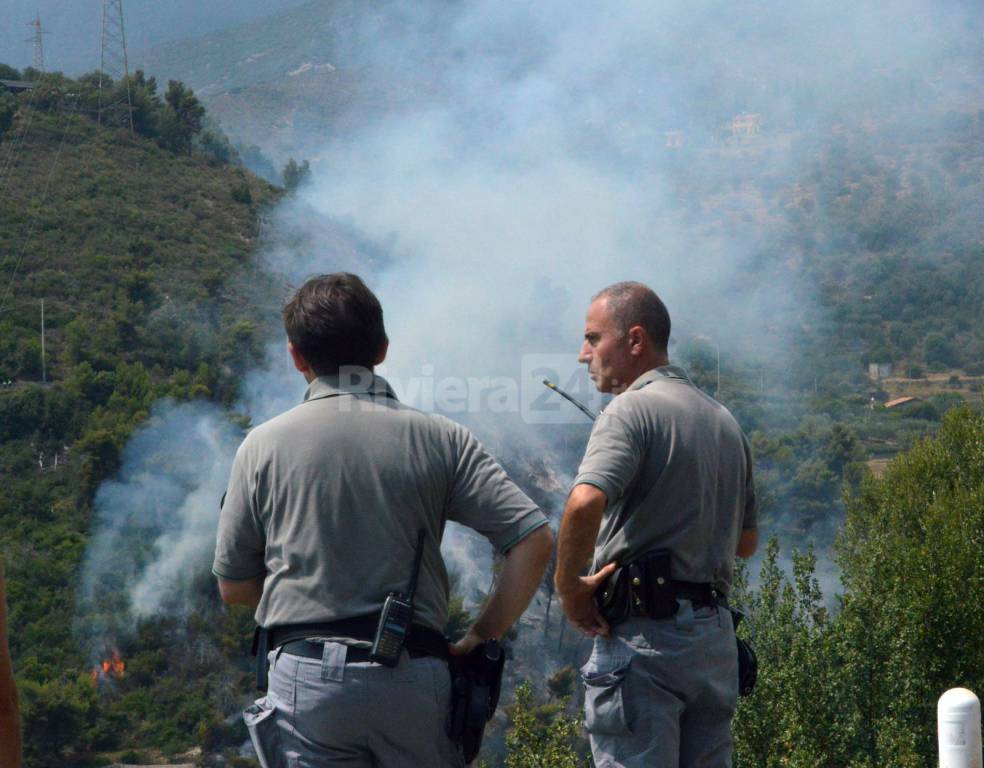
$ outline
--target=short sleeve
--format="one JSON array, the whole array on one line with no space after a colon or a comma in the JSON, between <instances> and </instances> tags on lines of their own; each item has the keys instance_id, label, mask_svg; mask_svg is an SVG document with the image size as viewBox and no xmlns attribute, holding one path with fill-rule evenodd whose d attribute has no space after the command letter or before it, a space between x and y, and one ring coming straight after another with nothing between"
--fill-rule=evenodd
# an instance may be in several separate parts
<instances>
[{"instance_id":1,"label":"short sleeve","mask_svg":"<svg viewBox=\"0 0 984 768\"><path fill-rule=\"evenodd\" d=\"M222 501L212 573L222 578L232 580L243 580L265 575L265 535L255 510L252 475L244 443L237 452L233 465L228 486Z\"/></svg>"},{"instance_id":2,"label":"short sleeve","mask_svg":"<svg viewBox=\"0 0 984 768\"><path fill-rule=\"evenodd\" d=\"M581 463L573 485L588 484L596 486L605 493L609 504L618 500L636 475L645 452L638 431L631 428L629 424L610 408L599 416L592 431Z\"/></svg>"},{"instance_id":3,"label":"short sleeve","mask_svg":"<svg viewBox=\"0 0 984 768\"><path fill-rule=\"evenodd\" d=\"M471 433L462 426L454 424L452 445L454 446L453 477L448 505L448 519L471 528L486 537L501 552L505 553L527 536L549 522L535 503L518 487Z\"/></svg>"},{"instance_id":4,"label":"short sleeve","mask_svg":"<svg viewBox=\"0 0 984 768\"><path fill-rule=\"evenodd\" d=\"M745 493L745 502L743 519L742 524L742 530L752 530L757 528L758 522L757 518L758 506L753 475L753 458L749 442L743 433L742 438L745 455L746 466Z\"/></svg>"}]
</instances>

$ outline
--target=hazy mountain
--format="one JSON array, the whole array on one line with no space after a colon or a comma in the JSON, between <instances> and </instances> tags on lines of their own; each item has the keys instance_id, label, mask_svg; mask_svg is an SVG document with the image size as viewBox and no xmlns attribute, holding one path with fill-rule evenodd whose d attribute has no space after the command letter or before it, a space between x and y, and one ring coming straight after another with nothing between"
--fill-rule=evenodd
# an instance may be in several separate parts
<instances>
[{"instance_id":1,"label":"hazy mountain","mask_svg":"<svg viewBox=\"0 0 984 768\"><path fill-rule=\"evenodd\" d=\"M131 57L134 63L163 80L174 77L191 84L229 131L248 144L257 144L280 165L290 155L318 156L328 142L409 105L421 112L435 105L460 104L463 93L493 111L499 94L514 90L531 99L545 83L556 118L584 128L577 152L611 129L610 118L617 114L636 141L677 129L712 139L741 111L766 115L769 131L800 129L812 132L838 122L859 125L867 114L925 113L974 100L980 88L981 15L968 4L954 1L932 5L920 0L856 10L848 3L809 2L792 7L774 1L740 6L717 1L695 8L685 3L666 0L647 9L600 11L588 6L543 6L526 11L473 1L425 0L411 4L385 0L316 0L197 38L163 43ZM625 46L626 24L639 26ZM585 114L558 116L563 110Z\"/></svg>"},{"instance_id":2,"label":"hazy mountain","mask_svg":"<svg viewBox=\"0 0 984 768\"><path fill-rule=\"evenodd\" d=\"M34 32L26 25L39 15L43 26L50 34L44 36L44 46L46 69L76 74L98 68L100 60L100 45L102 5L98 0L10 0L2 5L3 22L0 26L0 61L19 67L30 65L33 59L33 46L28 40ZM258 18L300 4L304 0L210 0L206 3L189 0L169 0L165 3L148 0L127 0L123 3L128 47L131 53L170 40L198 36Z\"/></svg>"}]
</instances>

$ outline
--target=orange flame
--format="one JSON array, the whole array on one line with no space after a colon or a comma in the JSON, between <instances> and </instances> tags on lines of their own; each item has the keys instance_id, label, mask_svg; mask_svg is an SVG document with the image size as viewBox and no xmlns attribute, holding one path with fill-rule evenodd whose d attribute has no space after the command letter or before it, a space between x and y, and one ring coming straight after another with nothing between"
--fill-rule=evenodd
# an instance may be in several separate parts
<instances>
[{"instance_id":1,"label":"orange flame","mask_svg":"<svg viewBox=\"0 0 984 768\"><path fill-rule=\"evenodd\" d=\"M90 675L94 685L101 679L111 678L117 680L121 680L125 674L125 663L122 659L118 651L114 649L111 654L110 658L105 659L97 666L92 669Z\"/></svg>"}]
</instances>

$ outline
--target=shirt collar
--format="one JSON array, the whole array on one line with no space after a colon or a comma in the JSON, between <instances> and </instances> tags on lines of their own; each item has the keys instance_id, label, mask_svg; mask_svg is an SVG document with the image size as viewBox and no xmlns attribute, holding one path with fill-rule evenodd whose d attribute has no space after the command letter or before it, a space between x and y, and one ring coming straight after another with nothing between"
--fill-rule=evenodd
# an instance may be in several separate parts
<instances>
[{"instance_id":1,"label":"shirt collar","mask_svg":"<svg viewBox=\"0 0 984 768\"><path fill-rule=\"evenodd\" d=\"M349 368L344 373L316 377L307 388L304 398L305 402L311 400L350 394L365 394L388 397L397 400L397 396L385 379L369 370L364 368Z\"/></svg>"},{"instance_id":2,"label":"shirt collar","mask_svg":"<svg viewBox=\"0 0 984 768\"><path fill-rule=\"evenodd\" d=\"M690 380L686 372L682 367L674 365L666 365L647 371L640 376L630 385L626 391L630 391L641 389L652 382L662 378L679 380L690 383Z\"/></svg>"}]
</instances>

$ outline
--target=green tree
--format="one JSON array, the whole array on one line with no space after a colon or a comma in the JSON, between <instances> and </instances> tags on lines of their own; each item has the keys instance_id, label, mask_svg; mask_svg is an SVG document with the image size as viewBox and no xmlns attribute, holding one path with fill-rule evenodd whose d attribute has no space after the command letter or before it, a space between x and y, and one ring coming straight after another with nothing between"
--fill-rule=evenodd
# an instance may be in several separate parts
<instances>
[{"instance_id":1,"label":"green tree","mask_svg":"<svg viewBox=\"0 0 984 768\"><path fill-rule=\"evenodd\" d=\"M302 184L309 180L311 173L309 161L305 160L299 164L291 157L282 172L284 186L288 191L292 192L299 188Z\"/></svg>"},{"instance_id":2,"label":"green tree","mask_svg":"<svg viewBox=\"0 0 984 768\"><path fill-rule=\"evenodd\" d=\"M759 684L753 696L740 703L735 721L736 765L742 768L812 768L816 766L870 768L887 765L914 768L933 764L936 757L935 706L939 695L953 686L984 690L984 605L968 597L984 585L984 559L980 555L980 542L984 537L984 414L966 408L949 411L936 438L925 440L894 460L881 481L868 476L848 504L847 518L837 550L842 573L841 611L832 617L826 612L815 576L813 555L793 555L791 579L779 566L777 541L768 544L757 590L749 592L740 577L733 598L751 614L742 628L760 658Z\"/></svg>"},{"instance_id":3,"label":"green tree","mask_svg":"<svg viewBox=\"0 0 984 768\"><path fill-rule=\"evenodd\" d=\"M926 338L924 344L924 356L927 364L934 367L945 368L952 367L958 364L958 356L950 339L942 333L931 333Z\"/></svg>"},{"instance_id":4,"label":"green tree","mask_svg":"<svg viewBox=\"0 0 984 768\"><path fill-rule=\"evenodd\" d=\"M9 129L13 122L17 107L17 102L15 96L3 89L0 93L0 138L2 138L3 134Z\"/></svg>"},{"instance_id":5,"label":"green tree","mask_svg":"<svg viewBox=\"0 0 984 768\"><path fill-rule=\"evenodd\" d=\"M191 89L179 81L170 80L164 97L165 105L160 117L159 140L163 146L177 153L191 154L193 138L202 130L205 113L205 109Z\"/></svg>"},{"instance_id":6,"label":"green tree","mask_svg":"<svg viewBox=\"0 0 984 768\"><path fill-rule=\"evenodd\" d=\"M511 726L506 736L507 751L505 765L509 768L580 768L585 765L576 748L578 739L578 721L564 714L563 702L540 705L535 703L532 687L528 681L520 684L516 689L514 702L506 709Z\"/></svg>"},{"instance_id":7,"label":"green tree","mask_svg":"<svg viewBox=\"0 0 984 768\"><path fill-rule=\"evenodd\" d=\"M132 107L132 118L133 128L136 133L152 138L158 135L159 123L162 106L160 98L157 92L157 83L154 77L147 78L142 70L137 70L130 79L130 100ZM123 91L120 96L125 99L127 94ZM125 88L125 82L120 87Z\"/></svg>"},{"instance_id":8,"label":"green tree","mask_svg":"<svg viewBox=\"0 0 984 768\"><path fill-rule=\"evenodd\" d=\"M882 481L868 480L849 506L840 551L845 592L838 626L845 665L858 711L864 713L862 740L868 747L872 764L908 767L931 765L935 759L935 702L944 691L955 685L984 690L984 604L968 597L984 586L984 564L980 543L984 537L984 414L966 408L949 411L936 438L919 443L910 451L894 459Z\"/></svg>"},{"instance_id":9,"label":"green tree","mask_svg":"<svg viewBox=\"0 0 984 768\"><path fill-rule=\"evenodd\" d=\"M26 681L19 682L24 730L24 752L28 768L39 768L52 765L51 761L86 751L91 743L89 732L98 713L95 688L87 681L76 680L71 682L58 681L42 684Z\"/></svg>"}]
</instances>

